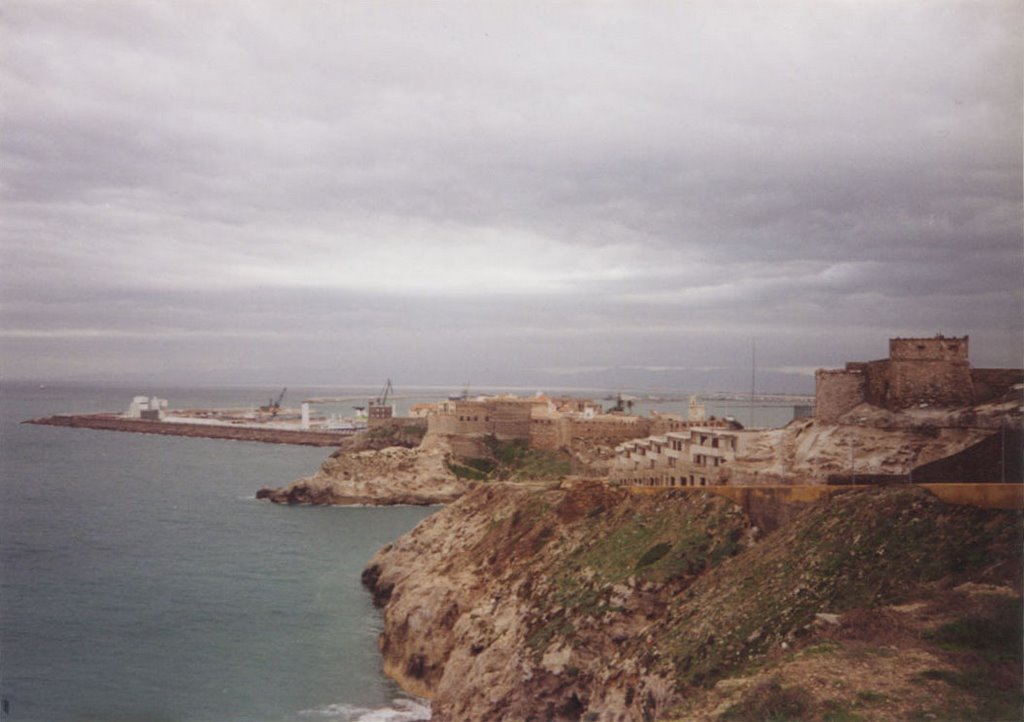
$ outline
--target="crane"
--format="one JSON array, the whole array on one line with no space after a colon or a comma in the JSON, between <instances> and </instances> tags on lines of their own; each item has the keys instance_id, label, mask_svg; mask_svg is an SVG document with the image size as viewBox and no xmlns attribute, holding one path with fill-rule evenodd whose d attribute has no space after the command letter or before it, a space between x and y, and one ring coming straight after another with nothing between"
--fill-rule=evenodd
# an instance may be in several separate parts
<instances>
[{"instance_id":1,"label":"crane","mask_svg":"<svg viewBox=\"0 0 1024 722\"><path fill-rule=\"evenodd\" d=\"M260 408L261 411L265 411L270 413L272 418L276 417L280 410L281 404L287 390L285 386L275 400L274 398L269 399L268 405Z\"/></svg>"},{"instance_id":2,"label":"crane","mask_svg":"<svg viewBox=\"0 0 1024 722\"><path fill-rule=\"evenodd\" d=\"M388 378L385 385L380 394L375 400L375 404L382 406L386 404L389 395L391 395L393 391L392 383L390 378Z\"/></svg>"}]
</instances>

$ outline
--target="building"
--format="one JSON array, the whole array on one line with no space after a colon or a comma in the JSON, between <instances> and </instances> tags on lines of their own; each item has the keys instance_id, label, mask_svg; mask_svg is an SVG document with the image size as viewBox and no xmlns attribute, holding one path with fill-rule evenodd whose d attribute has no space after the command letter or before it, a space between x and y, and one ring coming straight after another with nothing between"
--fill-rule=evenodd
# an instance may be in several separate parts
<instances>
[{"instance_id":1,"label":"building","mask_svg":"<svg viewBox=\"0 0 1024 722\"><path fill-rule=\"evenodd\" d=\"M862 402L895 411L917 406L959 407L987 401L1005 394L1015 384L1024 382L1024 372L1020 369L971 369L969 362L969 337L946 337L940 334L932 338L899 338L889 339L889 358L865 362L848 362L844 369L819 369L816 373L816 420L833 423Z\"/></svg>"},{"instance_id":2,"label":"building","mask_svg":"<svg viewBox=\"0 0 1024 722\"><path fill-rule=\"evenodd\" d=\"M163 412L168 406L167 400L156 397L138 396L134 396L126 413L127 418L154 420L159 420L163 418Z\"/></svg>"},{"instance_id":3,"label":"building","mask_svg":"<svg viewBox=\"0 0 1024 722\"><path fill-rule=\"evenodd\" d=\"M760 433L727 426L694 426L688 429L628 441L618 445L609 482L616 485L653 486L704 486L724 483L728 464L745 452L748 440Z\"/></svg>"},{"instance_id":4,"label":"building","mask_svg":"<svg viewBox=\"0 0 1024 722\"><path fill-rule=\"evenodd\" d=\"M729 428L730 422L717 419L704 419L704 407L694 400L689 407L698 420L684 419L676 415L652 413L648 418L615 412L605 413L600 404L591 400L568 397L549 398L541 393L533 397L525 398L507 395L452 399L440 402L430 409L419 406L416 413L428 416L428 433L456 436L491 435L503 440L522 439L535 448L553 450L570 447L579 442L611 446L653 434L683 431L698 425L716 428Z\"/></svg>"},{"instance_id":5,"label":"building","mask_svg":"<svg viewBox=\"0 0 1024 722\"><path fill-rule=\"evenodd\" d=\"M367 422L370 427L385 423L395 415L395 405L392 403L387 403L377 400L372 400L368 403L367 410Z\"/></svg>"}]
</instances>

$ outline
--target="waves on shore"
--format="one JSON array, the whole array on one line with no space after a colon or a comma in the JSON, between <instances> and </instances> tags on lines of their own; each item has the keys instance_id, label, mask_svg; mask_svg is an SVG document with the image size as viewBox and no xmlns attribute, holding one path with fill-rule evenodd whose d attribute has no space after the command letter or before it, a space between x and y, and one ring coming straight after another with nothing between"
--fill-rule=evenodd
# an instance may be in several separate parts
<instances>
[{"instance_id":1,"label":"waves on shore","mask_svg":"<svg viewBox=\"0 0 1024 722\"><path fill-rule=\"evenodd\" d=\"M373 709L346 704L332 704L317 708L302 711L298 714L302 720L323 720L329 722L425 722L431 719L431 711L428 703L416 700L399 698L393 700L390 706Z\"/></svg>"}]
</instances>

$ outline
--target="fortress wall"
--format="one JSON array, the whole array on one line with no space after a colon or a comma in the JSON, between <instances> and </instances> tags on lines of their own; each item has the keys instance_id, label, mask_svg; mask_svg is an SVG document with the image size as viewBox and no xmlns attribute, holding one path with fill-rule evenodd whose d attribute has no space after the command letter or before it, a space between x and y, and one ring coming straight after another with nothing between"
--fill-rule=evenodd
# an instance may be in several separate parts
<instances>
[{"instance_id":1,"label":"fortress wall","mask_svg":"<svg viewBox=\"0 0 1024 722\"><path fill-rule=\"evenodd\" d=\"M579 439L610 444L614 445L626 441L650 435L651 421L643 417L598 417L591 419L565 418L561 421L565 427L568 440Z\"/></svg>"},{"instance_id":2,"label":"fortress wall","mask_svg":"<svg viewBox=\"0 0 1024 722\"><path fill-rule=\"evenodd\" d=\"M815 372L816 393L816 419L832 424L842 415L864 401L866 397L865 388L865 374L856 370L830 370L820 369Z\"/></svg>"},{"instance_id":3,"label":"fortress wall","mask_svg":"<svg viewBox=\"0 0 1024 722\"><path fill-rule=\"evenodd\" d=\"M641 417L616 417L604 416L588 419L573 417L549 418L534 418L531 424L530 435L531 445L536 448L552 450L571 446L574 440L580 440L611 445L650 435L651 420Z\"/></svg>"},{"instance_id":4,"label":"fortress wall","mask_svg":"<svg viewBox=\"0 0 1024 722\"><path fill-rule=\"evenodd\" d=\"M562 427L558 419L550 418L536 418L531 421L530 430L530 440L531 446L538 449L551 450L557 450L563 446L561 431Z\"/></svg>"},{"instance_id":5,"label":"fortress wall","mask_svg":"<svg viewBox=\"0 0 1024 722\"><path fill-rule=\"evenodd\" d=\"M530 405L524 403L504 402L500 400L490 400L485 402L469 401L460 401L456 403L455 410L450 412L434 414L428 417L428 431L436 434L457 435L492 434L503 440L520 438L525 439L530 438Z\"/></svg>"},{"instance_id":6,"label":"fortress wall","mask_svg":"<svg viewBox=\"0 0 1024 722\"><path fill-rule=\"evenodd\" d=\"M876 406L882 406L886 404L891 383L890 362L887 358L863 363L859 365L865 378L865 400Z\"/></svg>"},{"instance_id":7,"label":"fortress wall","mask_svg":"<svg viewBox=\"0 0 1024 722\"><path fill-rule=\"evenodd\" d=\"M996 399L1009 392L1014 385L1024 383L1024 369L971 369L970 374L976 402L981 403Z\"/></svg>"},{"instance_id":8,"label":"fortress wall","mask_svg":"<svg viewBox=\"0 0 1024 722\"><path fill-rule=\"evenodd\" d=\"M915 359L906 361L894 359L889 366L890 386L887 406L892 409L899 409L921 404L938 405L970 405L973 401L973 386L969 366L966 361L960 361Z\"/></svg>"},{"instance_id":9,"label":"fortress wall","mask_svg":"<svg viewBox=\"0 0 1024 722\"><path fill-rule=\"evenodd\" d=\"M889 340L889 359L893 361L940 361L950 363L967 363L969 356L969 337L952 337L948 338L940 335L933 338L895 338Z\"/></svg>"}]
</instances>

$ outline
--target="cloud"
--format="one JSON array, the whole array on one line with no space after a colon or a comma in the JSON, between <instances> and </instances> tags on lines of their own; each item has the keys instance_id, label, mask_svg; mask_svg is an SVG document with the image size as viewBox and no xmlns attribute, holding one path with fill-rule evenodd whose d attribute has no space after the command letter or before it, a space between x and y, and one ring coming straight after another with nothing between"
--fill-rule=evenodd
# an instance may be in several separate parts
<instances>
[{"instance_id":1,"label":"cloud","mask_svg":"<svg viewBox=\"0 0 1024 722\"><path fill-rule=\"evenodd\" d=\"M971 333L976 363L1019 365L1022 351L1022 13L1016 2L793 3L380 4L12 2L0 17L2 130L0 137L0 293L5 375L30 375L43 366L58 377L68 348L76 349L75 373L94 365L96 372L153 364L190 378L188 368L229 370L245 357L247 372L291 378L334 365L342 349L363 374L380 376L380 354L424 382L444 382L478 368L500 381L523 383L554 368L660 368L722 366L756 336L779 367L801 368L875 355L863 350L895 334ZM268 339L304 349L301 355L262 349Z\"/></svg>"}]
</instances>

